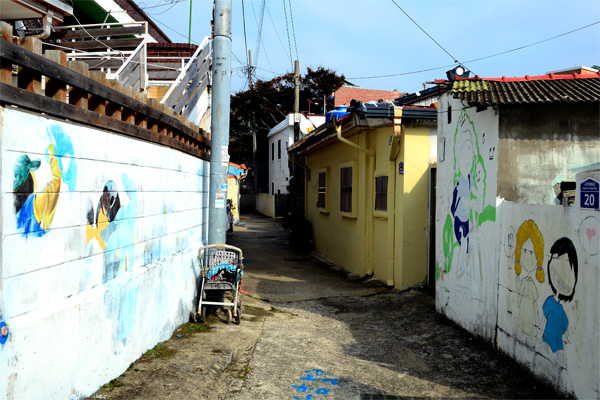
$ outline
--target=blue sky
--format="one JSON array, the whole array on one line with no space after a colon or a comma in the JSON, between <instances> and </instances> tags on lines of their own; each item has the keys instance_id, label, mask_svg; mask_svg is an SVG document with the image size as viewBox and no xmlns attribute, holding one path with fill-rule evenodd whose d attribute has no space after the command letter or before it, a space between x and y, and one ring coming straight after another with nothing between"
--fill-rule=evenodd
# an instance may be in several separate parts
<instances>
[{"instance_id":1,"label":"blue sky","mask_svg":"<svg viewBox=\"0 0 600 400\"><path fill-rule=\"evenodd\" d=\"M518 0L492 1L440 0L266 0L260 46L258 51L258 31L262 0L245 0L245 25L241 0L233 0L232 45L232 93L247 88L246 70L247 50L251 50L257 78L267 80L293 70L293 60L299 59L301 72L321 66L334 70L362 88L411 92L422 89L424 82L442 79L457 59L475 74L486 77L538 75L570 67L600 65L600 0L566 1ZM190 0L135 0L174 42L188 42ZM213 0L193 0L192 43L199 43L209 34ZM551 38L590 24L594 25L543 43L479 61L468 61L507 51ZM430 38L401 11L399 6L435 40ZM443 67L429 72L411 72Z\"/></svg>"}]
</instances>

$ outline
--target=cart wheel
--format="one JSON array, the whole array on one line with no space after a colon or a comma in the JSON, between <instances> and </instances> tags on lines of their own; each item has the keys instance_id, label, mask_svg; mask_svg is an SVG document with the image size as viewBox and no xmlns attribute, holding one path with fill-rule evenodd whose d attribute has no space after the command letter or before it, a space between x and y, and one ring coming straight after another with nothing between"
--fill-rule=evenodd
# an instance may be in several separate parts
<instances>
[{"instance_id":1,"label":"cart wheel","mask_svg":"<svg viewBox=\"0 0 600 400\"><path fill-rule=\"evenodd\" d=\"M197 323L198 321L198 316L197 318L198 312L197 314L197 309L194 307L193 311L192 309L192 314L191 318L193 323Z\"/></svg>"},{"instance_id":2,"label":"cart wheel","mask_svg":"<svg viewBox=\"0 0 600 400\"><path fill-rule=\"evenodd\" d=\"M227 324L230 324L232 320L232 313L231 309L228 309L227 312Z\"/></svg>"},{"instance_id":3,"label":"cart wheel","mask_svg":"<svg viewBox=\"0 0 600 400\"><path fill-rule=\"evenodd\" d=\"M239 325L241 322L241 310L238 309L238 312L236 313L234 321L236 325Z\"/></svg>"},{"instance_id":4,"label":"cart wheel","mask_svg":"<svg viewBox=\"0 0 600 400\"><path fill-rule=\"evenodd\" d=\"M204 323L206 319L206 308L204 305L201 309L200 317L199 318L199 322Z\"/></svg>"}]
</instances>

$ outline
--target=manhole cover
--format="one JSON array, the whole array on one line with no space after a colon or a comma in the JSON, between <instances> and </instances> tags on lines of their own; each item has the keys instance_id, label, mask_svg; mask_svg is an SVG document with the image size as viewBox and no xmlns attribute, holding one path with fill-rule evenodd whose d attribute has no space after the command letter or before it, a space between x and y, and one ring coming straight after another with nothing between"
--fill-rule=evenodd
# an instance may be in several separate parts
<instances>
[{"instance_id":1,"label":"manhole cover","mask_svg":"<svg viewBox=\"0 0 600 400\"><path fill-rule=\"evenodd\" d=\"M416 397L394 396L392 395L370 394L361 394L361 400L427 400L430 398Z\"/></svg>"}]
</instances>

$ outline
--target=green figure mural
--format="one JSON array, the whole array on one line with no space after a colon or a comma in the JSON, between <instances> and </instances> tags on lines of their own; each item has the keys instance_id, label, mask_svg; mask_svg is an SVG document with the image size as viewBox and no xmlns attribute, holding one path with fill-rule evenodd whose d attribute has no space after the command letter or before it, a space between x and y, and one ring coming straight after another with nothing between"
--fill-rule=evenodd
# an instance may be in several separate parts
<instances>
[{"instance_id":1,"label":"green figure mural","mask_svg":"<svg viewBox=\"0 0 600 400\"><path fill-rule=\"evenodd\" d=\"M436 273L438 278L444 279L444 275L450 273L453 267L457 268L457 279L461 280L465 274L481 280L483 276L483 268L482 264L487 258L487 249L484 240L477 234L477 230L485 221L495 221L495 207L491 205L486 205L487 173L479 142L480 138L477 133L473 122L466 112L462 110L455 129L453 144L453 179L452 202L443 229L443 248L444 256L443 265L438 267Z\"/></svg>"}]
</instances>

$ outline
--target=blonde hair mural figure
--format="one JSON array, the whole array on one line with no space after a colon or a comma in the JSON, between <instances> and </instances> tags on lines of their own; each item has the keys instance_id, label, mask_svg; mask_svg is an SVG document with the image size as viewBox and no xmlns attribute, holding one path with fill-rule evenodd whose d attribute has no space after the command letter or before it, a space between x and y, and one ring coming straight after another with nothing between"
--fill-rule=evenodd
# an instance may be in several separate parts
<instances>
[{"instance_id":1,"label":"blonde hair mural figure","mask_svg":"<svg viewBox=\"0 0 600 400\"><path fill-rule=\"evenodd\" d=\"M534 344L538 335L538 313L537 300L539 296L536 284L533 279L534 271L537 282L544 283L545 275L542 268L544 253L544 239L536 223L531 220L526 220L519 228L516 237L515 262L515 273L520 276L523 274L517 290L519 297L518 325L527 336L527 342L530 346Z\"/></svg>"}]
</instances>

